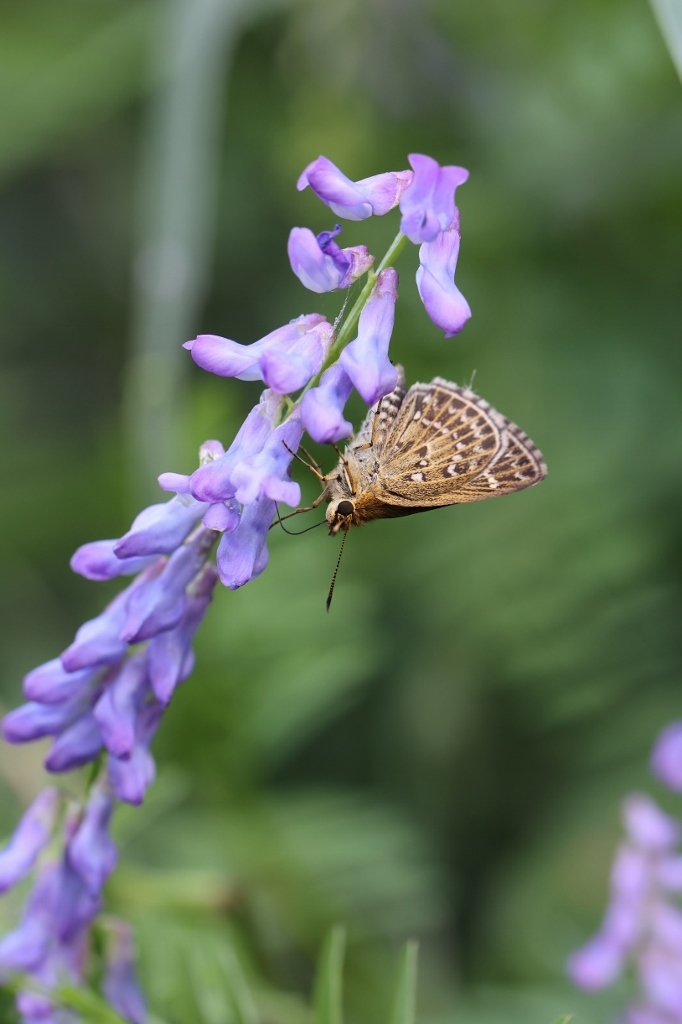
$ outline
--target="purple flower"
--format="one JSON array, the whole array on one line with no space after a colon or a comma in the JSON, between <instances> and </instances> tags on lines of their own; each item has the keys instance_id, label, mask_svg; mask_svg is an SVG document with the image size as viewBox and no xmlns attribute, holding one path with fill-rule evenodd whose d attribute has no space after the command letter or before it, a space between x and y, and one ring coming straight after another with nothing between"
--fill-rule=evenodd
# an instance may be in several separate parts
<instances>
[{"instance_id":1,"label":"purple flower","mask_svg":"<svg viewBox=\"0 0 682 1024\"><path fill-rule=\"evenodd\" d=\"M306 167L298 179L297 186L299 192L309 185L316 195L339 216L351 220L363 220L372 215L383 215L398 204L404 191L413 179L413 171L387 172L354 182L344 175L337 166L324 156L320 156Z\"/></svg>"},{"instance_id":2,"label":"purple flower","mask_svg":"<svg viewBox=\"0 0 682 1024\"><path fill-rule=\"evenodd\" d=\"M108 775L114 793L118 800L135 805L141 804L146 790L155 778L155 762L149 750L149 746L162 717L164 708L162 704L153 701L143 707L138 717L136 740L130 758L120 759L112 756L108 757Z\"/></svg>"},{"instance_id":3,"label":"purple flower","mask_svg":"<svg viewBox=\"0 0 682 1024\"><path fill-rule=\"evenodd\" d=\"M117 849L110 836L108 830L113 808L113 798L100 788L92 793L87 803L83 817L68 845L67 855L73 868L77 871L90 892L98 893L116 866L118 855Z\"/></svg>"},{"instance_id":4,"label":"purple flower","mask_svg":"<svg viewBox=\"0 0 682 1024\"><path fill-rule=\"evenodd\" d=\"M358 337L345 348L339 359L340 364L365 402L370 406L395 388L397 381L397 371L388 358L388 350L393 328L397 295L398 275L394 268L387 268L378 275L374 291L360 314L358 326Z\"/></svg>"},{"instance_id":5,"label":"purple flower","mask_svg":"<svg viewBox=\"0 0 682 1024\"><path fill-rule=\"evenodd\" d=\"M454 283L454 279L460 243L459 223L434 236L434 240L421 245L419 252L420 265L416 275L417 287L427 313L432 322L445 332L445 337L449 338L461 331L471 313L468 303Z\"/></svg>"},{"instance_id":6,"label":"purple flower","mask_svg":"<svg viewBox=\"0 0 682 1024\"><path fill-rule=\"evenodd\" d=\"M260 364L263 379L268 386L278 394L286 394L294 392L305 386L321 369L334 338L334 328L325 321L310 329L296 344L287 349L277 346L271 346L261 355Z\"/></svg>"},{"instance_id":7,"label":"purple flower","mask_svg":"<svg viewBox=\"0 0 682 1024\"><path fill-rule=\"evenodd\" d=\"M45 958L54 931L54 909L57 896L61 871L58 864L51 862L40 870L36 882L24 908L19 926L4 936L0 943L0 979L8 973L32 971L38 967Z\"/></svg>"},{"instance_id":8,"label":"purple flower","mask_svg":"<svg viewBox=\"0 0 682 1024\"><path fill-rule=\"evenodd\" d=\"M313 388L304 395L301 405L301 419L308 434L318 443L334 443L352 434L352 424L343 418L343 410L353 388L353 384L347 373L339 363L335 363L324 372L318 386Z\"/></svg>"},{"instance_id":9,"label":"purple flower","mask_svg":"<svg viewBox=\"0 0 682 1024\"><path fill-rule=\"evenodd\" d=\"M203 528L193 540L182 546L171 555L162 573L158 576L137 587L131 594L127 604L125 620L121 630L121 637L132 644L148 639L165 630L173 628L181 619L185 609L187 587L202 568L216 536Z\"/></svg>"},{"instance_id":10,"label":"purple flower","mask_svg":"<svg viewBox=\"0 0 682 1024\"><path fill-rule=\"evenodd\" d=\"M228 533L236 529L239 524L241 513L239 503L232 499L211 504L202 521L204 526L208 529L221 533Z\"/></svg>"},{"instance_id":11,"label":"purple flower","mask_svg":"<svg viewBox=\"0 0 682 1024\"><path fill-rule=\"evenodd\" d=\"M299 417L292 416L273 431L261 451L250 458L242 460L236 467L232 475L233 481L236 486L235 497L244 505L251 504L259 498L268 498L296 507L300 502L300 486L289 478L288 471L293 455L300 443L303 431L303 425Z\"/></svg>"},{"instance_id":12,"label":"purple flower","mask_svg":"<svg viewBox=\"0 0 682 1024\"><path fill-rule=\"evenodd\" d=\"M455 221L456 212L454 196L456 187L467 181L469 174L464 168L453 166L441 167L435 159L421 154L410 154L408 158L415 175L399 201L402 215L400 231L416 244L433 241L439 233L449 229Z\"/></svg>"},{"instance_id":13,"label":"purple flower","mask_svg":"<svg viewBox=\"0 0 682 1024\"><path fill-rule=\"evenodd\" d=\"M626 830L632 842L643 849L655 852L662 852L675 846L680 836L680 825L676 820L663 813L649 797L643 794L633 794L623 802L623 814Z\"/></svg>"},{"instance_id":14,"label":"purple flower","mask_svg":"<svg viewBox=\"0 0 682 1024\"><path fill-rule=\"evenodd\" d=\"M46 704L59 704L85 694L90 688L93 681L101 671L100 667L87 668L71 672L65 670L60 659L56 658L32 670L24 677L23 684L24 695L28 700Z\"/></svg>"},{"instance_id":15,"label":"purple flower","mask_svg":"<svg viewBox=\"0 0 682 1024\"><path fill-rule=\"evenodd\" d=\"M308 379L318 371L326 355L323 349L323 337L328 336L331 342L332 328L321 314L310 314L300 317L277 329L258 341L248 345L243 345L226 338L210 335L204 335L184 344L189 349L195 362L207 371L226 377L236 377L243 380L262 380L279 393L286 393L304 386ZM293 364L289 375L298 380L312 359L313 365L308 377L293 387L286 381L287 386L285 390L270 378L282 375L287 362ZM315 357L320 363L315 370Z\"/></svg>"},{"instance_id":16,"label":"purple flower","mask_svg":"<svg viewBox=\"0 0 682 1024\"><path fill-rule=\"evenodd\" d=\"M206 504L196 501L190 495L176 497L167 502L153 505L142 511L135 519L130 529L114 546L114 553L120 558L166 554L170 554L178 548L203 516L207 509Z\"/></svg>"},{"instance_id":17,"label":"purple flower","mask_svg":"<svg viewBox=\"0 0 682 1024\"><path fill-rule=\"evenodd\" d=\"M366 245L341 249L334 240L341 230L341 226L337 225L332 231L325 231L315 236L310 229L297 227L291 229L288 242L288 253L292 270L306 288L317 293L322 293L346 288L374 265L374 257L369 254Z\"/></svg>"},{"instance_id":18,"label":"purple flower","mask_svg":"<svg viewBox=\"0 0 682 1024\"><path fill-rule=\"evenodd\" d=\"M50 842L60 806L60 795L57 789L49 788L39 794L23 815L8 845L0 854L0 893L3 893L21 881L31 870L38 856Z\"/></svg>"},{"instance_id":19,"label":"purple flower","mask_svg":"<svg viewBox=\"0 0 682 1024\"><path fill-rule=\"evenodd\" d=\"M207 565L193 587L194 592L188 596L183 617L175 628L159 634L150 641L147 651L149 679L153 691L158 700L164 704L168 703L176 686L188 675L192 668L191 645L193 637L207 610L218 575L213 566Z\"/></svg>"},{"instance_id":20,"label":"purple flower","mask_svg":"<svg viewBox=\"0 0 682 1024\"><path fill-rule=\"evenodd\" d=\"M117 595L101 615L85 623L78 631L74 641L61 656L63 667L68 672L90 667L98 667L115 664L125 655L128 645L121 635L128 616L127 608L132 596L138 588L145 587L163 571L167 560L160 558L132 582L129 587Z\"/></svg>"},{"instance_id":21,"label":"purple flower","mask_svg":"<svg viewBox=\"0 0 682 1024\"><path fill-rule=\"evenodd\" d=\"M79 716L83 709L83 702L77 699L58 705L46 705L33 702L27 702L6 715L2 722L2 735L8 743L17 744L34 741L43 737L56 735L62 732Z\"/></svg>"},{"instance_id":22,"label":"purple flower","mask_svg":"<svg viewBox=\"0 0 682 1024\"><path fill-rule=\"evenodd\" d=\"M262 497L245 507L238 529L232 533L223 535L217 550L217 565L221 581L224 585L233 590L242 586L258 576L266 568L269 556L266 541L269 528L275 514L276 504L272 499Z\"/></svg>"},{"instance_id":23,"label":"purple flower","mask_svg":"<svg viewBox=\"0 0 682 1024\"><path fill-rule=\"evenodd\" d=\"M106 970L103 986L104 995L117 1013L132 1024L146 1024L147 1018L146 1004L137 980L134 964L134 953L132 932L128 925L117 919L109 919L108 928L106 959Z\"/></svg>"},{"instance_id":24,"label":"purple flower","mask_svg":"<svg viewBox=\"0 0 682 1024\"><path fill-rule=\"evenodd\" d=\"M54 773L66 772L82 766L95 759L102 747L102 741L98 725L92 712L88 711L80 716L70 725L61 732L54 742L44 763L47 770Z\"/></svg>"},{"instance_id":25,"label":"purple flower","mask_svg":"<svg viewBox=\"0 0 682 1024\"><path fill-rule=\"evenodd\" d=\"M651 768L655 775L666 785L675 792L682 792L682 721L675 721L668 725L660 734L655 744L651 760Z\"/></svg>"},{"instance_id":26,"label":"purple flower","mask_svg":"<svg viewBox=\"0 0 682 1024\"><path fill-rule=\"evenodd\" d=\"M276 425L280 414L281 398L269 389L262 394L259 404L250 411L228 451L223 455L196 470L190 479L190 486L193 494L200 500L213 503L222 502L233 498L237 487L232 482L232 473L240 462L253 456L260 452Z\"/></svg>"},{"instance_id":27,"label":"purple flower","mask_svg":"<svg viewBox=\"0 0 682 1024\"><path fill-rule=\"evenodd\" d=\"M93 714L98 724L103 743L109 752L117 757L129 756L135 743L136 723L148 687L146 652L125 660L112 680L107 680L106 688L94 708Z\"/></svg>"},{"instance_id":28,"label":"purple flower","mask_svg":"<svg viewBox=\"0 0 682 1024\"><path fill-rule=\"evenodd\" d=\"M682 1015L682 973L679 956L664 949L656 948L644 951L639 962L639 975L644 995L658 1010L672 1014L678 1021Z\"/></svg>"},{"instance_id":29,"label":"purple flower","mask_svg":"<svg viewBox=\"0 0 682 1024\"><path fill-rule=\"evenodd\" d=\"M133 575L145 569L155 561L155 555L127 558L122 558L115 554L114 548L121 542L115 539L92 542L79 547L72 557L70 564L73 571L90 580L99 581L107 580L122 575Z\"/></svg>"},{"instance_id":30,"label":"purple flower","mask_svg":"<svg viewBox=\"0 0 682 1024\"><path fill-rule=\"evenodd\" d=\"M609 986L618 978L622 971L624 964L622 955L617 945L605 935L598 935L570 957L567 964L567 973L575 985L587 991L596 991Z\"/></svg>"}]
</instances>

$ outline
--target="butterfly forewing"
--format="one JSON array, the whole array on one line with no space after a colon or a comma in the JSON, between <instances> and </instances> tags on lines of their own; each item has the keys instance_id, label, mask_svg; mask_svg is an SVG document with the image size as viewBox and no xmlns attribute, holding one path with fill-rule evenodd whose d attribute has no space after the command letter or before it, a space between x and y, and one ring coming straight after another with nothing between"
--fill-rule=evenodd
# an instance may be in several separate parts
<instances>
[{"instance_id":1,"label":"butterfly forewing","mask_svg":"<svg viewBox=\"0 0 682 1024\"><path fill-rule=\"evenodd\" d=\"M540 481L547 473L539 451L522 431L473 392L437 377L431 384L414 384L407 393L385 441L379 460L377 479L372 489L376 500L417 510L474 501L520 490Z\"/></svg>"}]
</instances>

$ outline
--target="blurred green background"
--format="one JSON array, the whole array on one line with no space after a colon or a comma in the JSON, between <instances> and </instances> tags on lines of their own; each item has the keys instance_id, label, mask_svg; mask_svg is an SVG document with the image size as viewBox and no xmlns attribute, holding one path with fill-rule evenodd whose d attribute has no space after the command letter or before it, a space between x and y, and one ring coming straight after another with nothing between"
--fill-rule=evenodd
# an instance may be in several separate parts
<instances>
[{"instance_id":1,"label":"blurred green background","mask_svg":"<svg viewBox=\"0 0 682 1024\"><path fill-rule=\"evenodd\" d=\"M117 587L87 583L67 570L71 551L87 540L121 535L142 503L162 499L153 481L160 470L191 471L202 439L230 440L259 387L202 375L179 345L202 331L250 342L305 310L336 314L342 297L308 294L289 271L285 243L292 224L331 228L334 215L294 183L304 165L323 152L353 178L405 167L407 152L424 152L472 172L458 194L463 236L457 280L474 313L463 334L447 342L426 317L414 288L415 247L400 259L401 292L392 352L413 382L437 375L468 383L526 430L545 453L550 475L541 487L504 499L369 526L350 536L330 616L323 606L338 547L322 530L295 539L273 530L270 567L258 581L235 593L219 593L197 644L197 672L176 696L155 744L160 777L144 808L119 815L122 864L109 886L109 906L136 922L144 983L157 1016L171 1024L220 1024L228 1018L215 967L232 949L250 980L263 1021L304 1023L315 957L331 923L348 926L347 1007L351 1021L385 1022L400 946L408 936L420 940L419 1022L540 1024L571 1010L582 1024L601 1024L628 998L628 982L598 998L577 994L563 977L563 959L595 930L603 909L622 793L644 787L679 813L647 774L648 752L659 727L680 714L680 478L682 92L653 15L644 0L453 0L163 0L4 0L0 12L1 584L0 702L15 705L25 671L56 654ZM0 832L9 833L22 805L40 784L40 750L0 749ZM380 256L398 227L396 214L344 227L342 245L365 243ZM3 901L0 926L8 928L15 906Z\"/></svg>"}]
</instances>

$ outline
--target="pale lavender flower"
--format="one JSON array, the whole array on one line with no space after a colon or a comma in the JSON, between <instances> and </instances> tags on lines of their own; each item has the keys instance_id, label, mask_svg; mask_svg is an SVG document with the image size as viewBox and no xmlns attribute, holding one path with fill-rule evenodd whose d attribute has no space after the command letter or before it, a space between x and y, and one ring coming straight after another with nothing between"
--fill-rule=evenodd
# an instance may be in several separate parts
<instances>
[{"instance_id":1,"label":"pale lavender flower","mask_svg":"<svg viewBox=\"0 0 682 1024\"><path fill-rule=\"evenodd\" d=\"M25 905L19 925L0 940L0 980L15 972L20 973L32 971L39 966L47 954L48 948L54 934L54 914L61 874L61 866L51 861L40 869L36 881Z\"/></svg>"},{"instance_id":2,"label":"pale lavender flower","mask_svg":"<svg viewBox=\"0 0 682 1024\"><path fill-rule=\"evenodd\" d=\"M301 405L301 419L308 434L319 443L334 443L352 434L352 424L344 419L343 410L353 388L353 384L349 376L339 363L335 363L324 372L318 386L309 390L304 396Z\"/></svg>"},{"instance_id":3,"label":"pale lavender flower","mask_svg":"<svg viewBox=\"0 0 682 1024\"><path fill-rule=\"evenodd\" d=\"M387 172L354 182L326 157L320 156L306 167L298 179L297 186L299 192L309 185L316 195L339 216L351 220L362 220L372 215L383 215L396 206L413 177L413 171Z\"/></svg>"},{"instance_id":4,"label":"pale lavender flower","mask_svg":"<svg viewBox=\"0 0 682 1024\"><path fill-rule=\"evenodd\" d=\"M160 557L154 564L140 574L125 590L118 594L99 616L87 622L78 629L74 642L61 655L62 665L68 673L84 668L117 664L127 651L128 643L121 635L128 618L128 606L132 596L138 588L144 588L162 573L166 564L166 559Z\"/></svg>"},{"instance_id":5,"label":"pale lavender flower","mask_svg":"<svg viewBox=\"0 0 682 1024\"><path fill-rule=\"evenodd\" d=\"M135 519L129 531L118 540L114 547L114 553L120 558L166 554L170 554L180 546L207 510L207 505L197 501L188 496L174 498L167 502L153 505L144 510Z\"/></svg>"},{"instance_id":6,"label":"pale lavender flower","mask_svg":"<svg viewBox=\"0 0 682 1024\"><path fill-rule=\"evenodd\" d=\"M233 590L242 586L258 576L267 566L269 554L266 541L269 528L275 514L276 502L268 498L262 497L245 507L239 527L232 533L223 535L217 550L217 566L221 581L224 585Z\"/></svg>"},{"instance_id":7,"label":"pale lavender flower","mask_svg":"<svg viewBox=\"0 0 682 1024\"><path fill-rule=\"evenodd\" d=\"M7 714L2 720L2 736L8 743L17 744L31 742L44 737L58 735L78 719L84 709L83 703L80 697L57 705L46 705L35 702L27 702Z\"/></svg>"},{"instance_id":8,"label":"pale lavender flower","mask_svg":"<svg viewBox=\"0 0 682 1024\"><path fill-rule=\"evenodd\" d=\"M301 372L301 362L306 363L311 357L311 352L320 347L320 333L315 331L312 337L306 336L316 328L322 326L324 331L332 329L321 314L309 314L300 317L277 329L258 341L248 345L243 345L229 339L211 335L202 335L184 345L191 353L192 357L203 369L221 376L238 378L244 380L263 380L269 386L279 391L268 378L268 357L278 357L280 361L291 361L296 374ZM320 366L325 354L320 354ZM312 369L311 376L318 370ZM307 381L297 387L303 387Z\"/></svg>"},{"instance_id":9,"label":"pale lavender flower","mask_svg":"<svg viewBox=\"0 0 682 1024\"><path fill-rule=\"evenodd\" d=\"M24 695L28 700L44 704L59 704L84 695L89 691L95 678L99 675L101 669L96 667L67 672L64 668L60 658L56 658L32 670L24 677L23 684Z\"/></svg>"},{"instance_id":10,"label":"pale lavender flower","mask_svg":"<svg viewBox=\"0 0 682 1024\"><path fill-rule=\"evenodd\" d=\"M123 575L134 575L153 564L156 559L156 555L127 558L121 558L116 554L114 549L120 542L116 539L88 543L78 548L72 557L70 564L73 571L86 578L95 581L103 581Z\"/></svg>"},{"instance_id":11,"label":"pale lavender flower","mask_svg":"<svg viewBox=\"0 0 682 1024\"><path fill-rule=\"evenodd\" d=\"M107 679L107 684L93 711L103 743L109 752L117 757L130 756L135 742L137 720L145 697L149 690L148 673L146 651L125 660L112 677Z\"/></svg>"},{"instance_id":12,"label":"pale lavender flower","mask_svg":"<svg viewBox=\"0 0 682 1024\"><path fill-rule=\"evenodd\" d=\"M606 935L598 934L580 949L570 956L567 965L567 971L574 984L587 991L597 991L609 986L621 975L624 965L624 957L617 944Z\"/></svg>"},{"instance_id":13,"label":"pale lavender flower","mask_svg":"<svg viewBox=\"0 0 682 1024\"><path fill-rule=\"evenodd\" d=\"M67 855L72 866L78 873L90 892L99 893L105 882L116 866L118 856L118 852L108 830L114 806L113 796L100 787L92 792L86 805L83 816L67 846Z\"/></svg>"},{"instance_id":14,"label":"pale lavender flower","mask_svg":"<svg viewBox=\"0 0 682 1024\"><path fill-rule=\"evenodd\" d=\"M107 762L109 779L114 793L118 800L135 805L141 804L148 787L153 781L155 776L155 763L150 751L149 746L162 718L164 707L161 703L153 701L145 705L141 710L136 722L136 739L130 756L124 759L110 755Z\"/></svg>"},{"instance_id":15,"label":"pale lavender flower","mask_svg":"<svg viewBox=\"0 0 682 1024\"><path fill-rule=\"evenodd\" d=\"M47 770L54 773L66 772L89 763L96 758L103 746L98 724L92 712L88 711L80 716L57 736L44 763Z\"/></svg>"},{"instance_id":16,"label":"pale lavender flower","mask_svg":"<svg viewBox=\"0 0 682 1024\"><path fill-rule=\"evenodd\" d=\"M192 639L205 614L212 597L213 590L218 578L216 569L211 565L206 565L192 587L192 593L188 595L183 617L175 628L158 634L150 641L147 651L147 661L150 685L157 699L164 704L168 703L176 686L190 674L193 662L191 647Z\"/></svg>"},{"instance_id":17,"label":"pale lavender flower","mask_svg":"<svg viewBox=\"0 0 682 1024\"><path fill-rule=\"evenodd\" d=\"M346 288L373 266L374 260L365 245L341 249L334 240L341 230L340 224L331 231L320 232L316 237L309 228L295 227L291 229L288 242L288 253L292 270L306 288L317 293L322 293Z\"/></svg>"},{"instance_id":18,"label":"pale lavender flower","mask_svg":"<svg viewBox=\"0 0 682 1024\"><path fill-rule=\"evenodd\" d=\"M299 417L292 416L273 431L260 452L252 457L243 460L236 466L232 476L233 481L236 486L235 497L244 505L251 504L259 498L267 498L296 507L300 502L300 485L289 478L288 469L293 457L292 453L298 449L303 431L303 425Z\"/></svg>"},{"instance_id":19,"label":"pale lavender flower","mask_svg":"<svg viewBox=\"0 0 682 1024\"><path fill-rule=\"evenodd\" d=\"M444 331L446 339L460 332L471 315L471 310L466 300L454 283L454 278L459 250L460 241L459 222L438 234L432 241L422 244L419 251L420 266L416 276L418 290L428 315L434 324Z\"/></svg>"},{"instance_id":20,"label":"pale lavender flower","mask_svg":"<svg viewBox=\"0 0 682 1024\"><path fill-rule=\"evenodd\" d=\"M651 767L654 774L674 792L682 792L682 721L676 721L669 724L659 735L654 747L651 760Z\"/></svg>"},{"instance_id":21,"label":"pale lavender flower","mask_svg":"<svg viewBox=\"0 0 682 1024\"><path fill-rule=\"evenodd\" d=\"M343 350L338 361L365 402L370 406L396 387L398 373L388 357L388 352L394 321L397 296L398 275L394 268L387 268L379 274L372 294L360 315L358 326L358 337Z\"/></svg>"},{"instance_id":22,"label":"pale lavender flower","mask_svg":"<svg viewBox=\"0 0 682 1024\"><path fill-rule=\"evenodd\" d=\"M120 634L123 640L133 643L148 639L165 630L173 628L181 619L185 609L187 587L202 568L214 539L213 533L202 528L192 540L178 548L170 557L161 574L138 586L131 592L126 607L126 613Z\"/></svg>"},{"instance_id":23,"label":"pale lavender flower","mask_svg":"<svg viewBox=\"0 0 682 1024\"><path fill-rule=\"evenodd\" d=\"M435 159L421 154L410 154L408 158L414 172L412 180L401 196L400 205L402 215L401 224L401 231L415 244L433 241L439 233L449 229L454 223L456 214L455 199L455 189L469 178L469 172L463 168L455 166L441 167Z\"/></svg>"},{"instance_id":24,"label":"pale lavender flower","mask_svg":"<svg viewBox=\"0 0 682 1024\"><path fill-rule=\"evenodd\" d=\"M126 923L118 919L110 919L107 923L106 971L103 986L103 993L115 1011L132 1024L146 1024L147 1018L146 1004L138 983L134 963L134 949L132 931Z\"/></svg>"},{"instance_id":25,"label":"pale lavender flower","mask_svg":"<svg viewBox=\"0 0 682 1024\"><path fill-rule=\"evenodd\" d=\"M49 843L56 823L60 805L60 795L57 789L50 787L40 793L24 813L8 845L0 854L0 893L4 893L26 877L33 867L39 855Z\"/></svg>"},{"instance_id":26,"label":"pale lavender flower","mask_svg":"<svg viewBox=\"0 0 682 1024\"><path fill-rule=\"evenodd\" d=\"M194 496L200 500L213 503L220 503L234 498L236 487L232 481L232 475L236 467L243 461L250 458L261 451L266 441L276 427L280 415L281 397L274 392L266 389L261 396L260 403L250 411L227 452L197 469L189 479L189 485Z\"/></svg>"}]
</instances>

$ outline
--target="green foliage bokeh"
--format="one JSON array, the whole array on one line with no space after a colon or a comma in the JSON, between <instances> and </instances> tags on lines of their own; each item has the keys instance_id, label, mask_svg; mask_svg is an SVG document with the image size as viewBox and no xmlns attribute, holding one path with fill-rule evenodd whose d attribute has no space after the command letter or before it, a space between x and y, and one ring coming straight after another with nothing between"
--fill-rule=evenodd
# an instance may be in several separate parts
<instances>
[{"instance_id":1,"label":"green foliage bokeh","mask_svg":"<svg viewBox=\"0 0 682 1024\"><path fill-rule=\"evenodd\" d=\"M208 226L212 266L191 333L217 333L248 343L303 311L338 312L340 297L307 294L288 268L285 242L291 225L330 228L331 212L293 186L303 165L323 152L354 178L402 167L413 150L470 168L470 181L458 191L463 238L457 280L474 313L462 334L446 342L427 318L416 295L414 247L400 258L401 294L392 351L412 382L437 375L468 383L533 436L550 465L547 482L515 497L372 525L350 536L330 617L323 606L338 547L320 530L296 539L273 531L268 572L241 592L220 592L197 642L197 673L178 691L156 743L160 778L144 809L120 814L117 825L124 858L109 887L110 906L134 921L151 1005L169 1022L221 1022L228 1011L210 1000L212 970L235 955L253 985L262 1019L299 1024L322 938L337 921L348 928L346 998L352 1019L388 1020L397 951L409 937L420 941L419 1019L486 1024L540 1024L571 1010L586 1024L601 1022L627 998L628 984L597 998L576 994L563 976L564 957L595 930L606 898L608 867L619 833L618 800L627 790L647 788L676 812L648 775L648 752L660 726L680 714L680 394L682 93L652 15L643 0L580 0L576 3L343 0L294 0L239 13L220 85L225 105L216 137L217 195ZM150 68L155 41L172 4L130 0L9 0L0 9L0 338L2 705L18 702L22 674L59 651L114 590L70 575L67 560L80 542L122 534L135 510L124 395L134 349L131 330L141 170L151 103L162 84ZM230 437L259 392L257 386L207 377L186 359L174 417L180 433L171 470L190 472L201 440ZM0 832L9 834L21 804L41 784L39 751L0 749ZM343 240L381 254L397 228L396 217L344 226ZM8 928L17 902L4 900L0 924Z\"/></svg>"}]
</instances>

